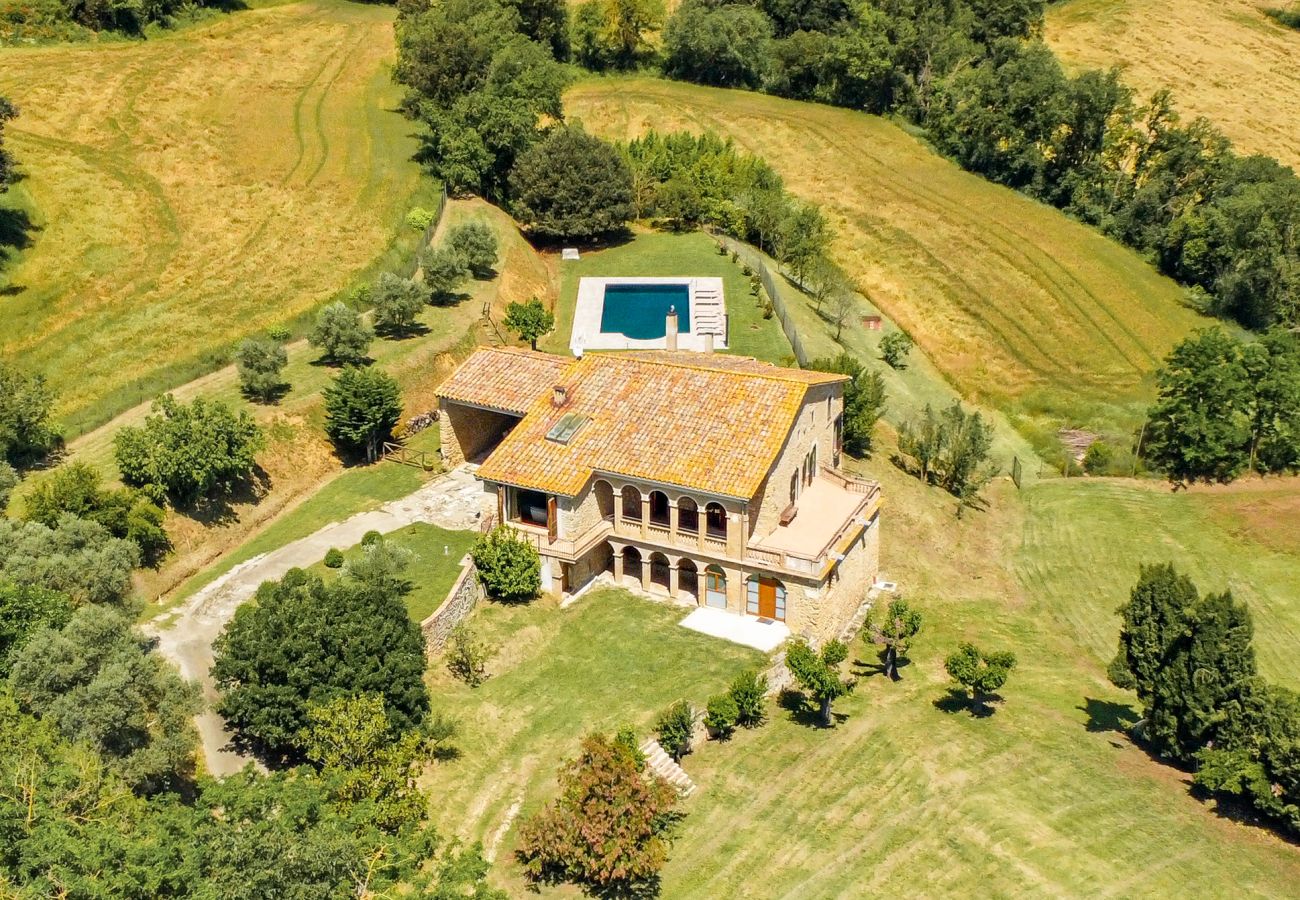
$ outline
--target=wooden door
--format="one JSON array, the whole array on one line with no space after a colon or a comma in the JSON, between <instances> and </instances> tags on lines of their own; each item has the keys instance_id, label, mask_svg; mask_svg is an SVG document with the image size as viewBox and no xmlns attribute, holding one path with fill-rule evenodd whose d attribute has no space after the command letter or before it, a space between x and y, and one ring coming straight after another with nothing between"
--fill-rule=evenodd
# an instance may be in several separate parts
<instances>
[{"instance_id":1,"label":"wooden door","mask_svg":"<svg viewBox=\"0 0 1300 900\"><path fill-rule=\"evenodd\" d=\"M776 618L776 583L765 578L759 581L759 617Z\"/></svg>"}]
</instances>

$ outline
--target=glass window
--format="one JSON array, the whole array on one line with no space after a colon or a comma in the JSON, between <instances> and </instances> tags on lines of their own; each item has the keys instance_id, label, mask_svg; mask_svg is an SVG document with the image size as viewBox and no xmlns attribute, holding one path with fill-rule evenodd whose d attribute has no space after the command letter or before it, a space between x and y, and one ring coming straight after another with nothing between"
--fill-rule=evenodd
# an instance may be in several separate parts
<instances>
[{"instance_id":1,"label":"glass window","mask_svg":"<svg viewBox=\"0 0 1300 900\"><path fill-rule=\"evenodd\" d=\"M515 519L524 523L545 527L548 526L547 495L539 492L526 490L518 490L515 492L516 500Z\"/></svg>"},{"instance_id":2,"label":"glass window","mask_svg":"<svg viewBox=\"0 0 1300 900\"><path fill-rule=\"evenodd\" d=\"M747 610L751 615L759 615L759 580L756 578L750 578L747 583L748 591Z\"/></svg>"},{"instance_id":3,"label":"glass window","mask_svg":"<svg viewBox=\"0 0 1300 900\"><path fill-rule=\"evenodd\" d=\"M786 590L780 582L776 583L775 618L784 622L786 615Z\"/></svg>"}]
</instances>

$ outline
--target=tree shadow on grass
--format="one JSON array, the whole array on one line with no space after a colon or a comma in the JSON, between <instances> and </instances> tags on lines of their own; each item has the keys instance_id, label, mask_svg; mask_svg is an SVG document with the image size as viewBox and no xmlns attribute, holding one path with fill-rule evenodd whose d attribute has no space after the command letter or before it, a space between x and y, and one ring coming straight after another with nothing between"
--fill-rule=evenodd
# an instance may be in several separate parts
<instances>
[{"instance_id":1,"label":"tree shadow on grass","mask_svg":"<svg viewBox=\"0 0 1300 900\"><path fill-rule=\"evenodd\" d=\"M241 396L250 402L258 405L271 406L277 405L291 391L292 385L286 381L277 384L264 393L255 393L241 388Z\"/></svg>"},{"instance_id":2,"label":"tree shadow on grass","mask_svg":"<svg viewBox=\"0 0 1300 900\"><path fill-rule=\"evenodd\" d=\"M822 729L835 726L828 726L823 723L818 705L807 698L801 691L787 687L779 693L777 701L778 705L789 713L792 721L809 728ZM832 710L832 719L835 724L843 723L850 717L846 714Z\"/></svg>"},{"instance_id":3,"label":"tree shadow on grass","mask_svg":"<svg viewBox=\"0 0 1300 900\"><path fill-rule=\"evenodd\" d=\"M1120 732L1126 734L1140 719L1139 714L1128 704L1100 700L1093 698L1084 698L1084 703L1076 708L1086 713L1089 718L1085 726L1089 732Z\"/></svg>"},{"instance_id":4,"label":"tree shadow on grass","mask_svg":"<svg viewBox=\"0 0 1300 900\"><path fill-rule=\"evenodd\" d=\"M398 341L416 337L421 337L430 333L430 328L422 323L416 322L408 326L402 327L376 327L376 333L379 337L389 340Z\"/></svg>"},{"instance_id":5,"label":"tree shadow on grass","mask_svg":"<svg viewBox=\"0 0 1300 900\"><path fill-rule=\"evenodd\" d=\"M941 711L951 714L967 712L974 718L987 718L993 715L997 710L990 704L1000 702L1003 698L997 693L985 695L985 701L977 703L963 690L949 687L946 695L933 701L933 705Z\"/></svg>"},{"instance_id":6,"label":"tree shadow on grass","mask_svg":"<svg viewBox=\"0 0 1300 900\"><path fill-rule=\"evenodd\" d=\"M856 677L868 678L878 676L888 676L888 667L881 658L873 661L859 658L852 661L853 670L852 674ZM901 657L895 662L900 675L889 680L896 681L902 681L902 671L912 664L909 658Z\"/></svg>"},{"instance_id":7,"label":"tree shadow on grass","mask_svg":"<svg viewBox=\"0 0 1300 900\"><path fill-rule=\"evenodd\" d=\"M236 504L256 504L270 491L271 481L269 474L260 466L256 466L248 476L234 483L229 490L209 497L201 498L194 503L178 507L180 511L201 524L208 526L228 525L238 521L238 515L235 509Z\"/></svg>"},{"instance_id":8,"label":"tree shadow on grass","mask_svg":"<svg viewBox=\"0 0 1300 900\"><path fill-rule=\"evenodd\" d=\"M18 251L30 248L33 243L32 235L39 230L25 210L19 209L0 207L0 268L4 267ZM7 295L15 295L23 289L19 286L6 286L2 292Z\"/></svg>"}]
</instances>

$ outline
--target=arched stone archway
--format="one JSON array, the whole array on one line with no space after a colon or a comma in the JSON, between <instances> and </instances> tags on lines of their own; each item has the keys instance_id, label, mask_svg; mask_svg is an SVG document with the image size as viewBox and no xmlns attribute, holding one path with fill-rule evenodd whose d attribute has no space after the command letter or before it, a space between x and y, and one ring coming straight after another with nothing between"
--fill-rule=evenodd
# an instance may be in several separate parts
<instances>
[{"instance_id":1,"label":"arched stone archway","mask_svg":"<svg viewBox=\"0 0 1300 900\"><path fill-rule=\"evenodd\" d=\"M623 576L625 580L632 579L639 587L643 582L643 562L641 552L635 546L627 546L622 550Z\"/></svg>"},{"instance_id":2,"label":"arched stone archway","mask_svg":"<svg viewBox=\"0 0 1300 900\"><path fill-rule=\"evenodd\" d=\"M642 518L642 498L639 489L631 485L626 485L621 492L621 515L623 519L640 522Z\"/></svg>"},{"instance_id":3,"label":"arched stone archway","mask_svg":"<svg viewBox=\"0 0 1300 900\"><path fill-rule=\"evenodd\" d=\"M725 509L720 503L712 502L706 506L706 520L707 536L724 540L727 536L727 517Z\"/></svg>"},{"instance_id":4,"label":"arched stone archway","mask_svg":"<svg viewBox=\"0 0 1300 900\"><path fill-rule=\"evenodd\" d=\"M659 587L666 593L671 593L671 565L666 555L660 552L653 552L649 559L649 579L650 585Z\"/></svg>"},{"instance_id":5,"label":"arched stone archway","mask_svg":"<svg viewBox=\"0 0 1300 900\"><path fill-rule=\"evenodd\" d=\"M649 522L666 528L670 526L670 507L668 497L664 492L656 490L649 494Z\"/></svg>"},{"instance_id":6,"label":"arched stone archway","mask_svg":"<svg viewBox=\"0 0 1300 900\"><path fill-rule=\"evenodd\" d=\"M592 485L599 513L603 519L613 521L615 508L614 497L612 486L604 480L598 480Z\"/></svg>"},{"instance_id":7,"label":"arched stone archway","mask_svg":"<svg viewBox=\"0 0 1300 900\"><path fill-rule=\"evenodd\" d=\"M685 594L691 597L698 606L700 602L700 595L698 569L694 561L688 558L682 558L678 564L678 586L680 594Z\"/></svg>"},{"instance_id":8,"label":"arched stone archway","mask_svg":"<svg viewBox=\"0 0 1300 900\"><path fill-rule=\"evenodd\" d=\"M699 534L699 511L696 502L688 497L681 497L678 502L678 531L687 534Z\"/></svg>"}]
</instances>

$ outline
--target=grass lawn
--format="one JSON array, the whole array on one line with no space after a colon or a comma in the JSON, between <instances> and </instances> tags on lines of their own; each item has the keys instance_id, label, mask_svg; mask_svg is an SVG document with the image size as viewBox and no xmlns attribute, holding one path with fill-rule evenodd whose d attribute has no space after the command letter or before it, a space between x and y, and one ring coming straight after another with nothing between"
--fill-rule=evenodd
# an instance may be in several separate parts
<instances>
[{"instance_id":1,"label":"grass lawn","mask_svg":"<svg viewBox=\"0 0 1300 900\"><path fill-rule=\"evenodd\" d=\"M625 244L598 251L583 251L581 261L562 263L560 292L556 310L556 328L540 346L552 352L568 354L579 280L583 277L645 276L710 276L723 278L726 309L730 322L730 352L776 363L788 362L793 354L776 318L765 319L749 292L749 282L739 265L717 252L716 245L707 235L697 232L682 234L642 232Z\"/></svg>"},{"instance_id":2,"label":"grass lawn","mask_svg":"<svg viewBox=\"0 0 1300 900\"><path fill-rule=\"evenodd\" d=\"M1300 31L1283 26L1264 14L1264 8L1291 8L1289 0L1142 0L1073 0L1048 6L1044 38L1070 68L1122 68L1124 80L1143 100L1160 88L1172 89L1176 107L1188 120L1203 115L1219 128L1244 152L1268 154L1293 167L1300 166L1300 130L1296 126L1295 111L1300 100L1300 71L1294 63L1300 56Z\"/></svg>"},{"instance_id":3,"label":"grass lawn","mask_svg":"<svg viewBox=\"0 0 1300 900\"><path fill-rule=\"evenodd\" d=\"M429 205L431 188L412 159L411 125L394 109L401 90L390 80L394 49L392 8L335 0L314 1L250 10L145 41L0 50L0 94L15 102L22 114L6 128L6 147L15 154L24 177L5 202L30 214L29 245L4 272L0 353L45 374L59 394L57 412L72 437L160 391L206 372L239 337L274 324L293 323L342 290L367 266L396 263L416 236L402 221L413 204Z\"/></svg>"},{"instance_id":4,"label":"grass lawn","mask_svg":"<svg viewBox=\"0 0 1300 900\"><path fill-rule=\"evenodd\" d=\"M963 171L887 120L861 113L756 94L640 77L588 79L577 84L566 94L566 111L600 136L627 140L647 130L715 130L773 165L795 195L821 205L838 231L833 252L862 291L918 342L942 373L967 399L1002 407L1026 433L1071 425L1124 432L1137 423L1155 390L1150 374L1175 342L1204 320L1180 305L1181 290L1132 252L1053 209Z\"/></svg>"},{"instance_id":5,"label":"grass lawn","mask_svg":"<svg viewBox=\"0 0 1300 900\"><path fill-rule=\"evenodd\" d=\"M435 661L431 675L434 708L459 717L461 759L432 767L425 786L436 799L432 813L439 832L481 841L499 851L500 875L512 885L511 896L523 895L511 854L513 831L506 835L515 813L532 814L553 794L555 773L562 759L574 753L583 735L594 730L612 731L626 722L647 736L661 711L678 698L702 705L710 695L723 691L738 671L764 664L765 657L755 651L684 630L675 624L685 615L684 609L641 599L612 588L591 592L566 610L545 599L526 606L482 604L468 620L474 630L492 649L487 682L473 690L451 677L442 664Z\"/></svg>"},{"instance_id":6,"label":"grass lawn","mask_svg":"<svg viewBox=\"0 0 1300 900\"><path fill-rule=\"evenodd\" d=\"M414 622L421 622L436 610L446 597L460 572L460 562L477 538L476 532L447 530L428 523L416 523L386 534L385 540L410 551L413 555L406 575L414 586L405 599L410 617ZM343 549L345 560L350 560L362 554L360 545ZM331 573L321 562L310 568L327 576Z\"/></svg>"}]
</instances>

